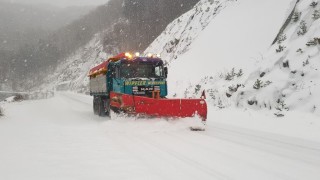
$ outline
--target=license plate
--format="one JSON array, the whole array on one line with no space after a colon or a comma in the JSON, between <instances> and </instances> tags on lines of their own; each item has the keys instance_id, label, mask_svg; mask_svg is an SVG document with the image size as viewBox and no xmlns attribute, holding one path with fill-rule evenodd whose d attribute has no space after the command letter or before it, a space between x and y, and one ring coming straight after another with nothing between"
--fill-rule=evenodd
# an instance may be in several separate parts
<instances>
[{"instance_id":1,"label":"license plate","mask_svg":"<svg viewBox=\"0 0 320 180\"><path fill-rule=\"evenodd\" d=\"M152 91L155 89L152 87L138 87L138 91Z\"/></svg>"},{"instance_id":2,"label":"license plate","mask_svg":"<svg viewBox=\"0 0 320 180\"><path fill-rule=\"evenodd\" d=\"M150 92L154 91L154 87L137 86L134 86L132 89L134 94L141 95L143 95L147 93L145 92Z\"/></svg>"}]
</instances>

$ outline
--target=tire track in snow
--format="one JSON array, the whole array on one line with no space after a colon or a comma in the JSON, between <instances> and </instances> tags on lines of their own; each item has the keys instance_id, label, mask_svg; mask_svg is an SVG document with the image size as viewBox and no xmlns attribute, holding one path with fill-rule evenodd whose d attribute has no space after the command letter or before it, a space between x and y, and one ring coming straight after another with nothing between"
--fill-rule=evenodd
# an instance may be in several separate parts
<instances>
[{"instance_id":1,"label":"tire track in snow","mask_svg":"<svg viewBox=\"0 0 320 180\"><path fill-rule=\"evenodd\" d=\"M282 135L259 131L247 129L239 127L235 127L230 125L224 125L217 123L214 124L216 125L209 127L235 133L246 135L257 138L261 138L265 140L270 140L270 141L288 145L300 147L306 149L314 150L316 151L320 151L320 143L312 141L299 138Z\"/></svg>"},{"instance_id":2,"label":"tire track in snow","mask_svg":"<svg viewBox=\"0 0 320 180\"><path fill-rule=\"evenodd\" d=\"M178 160L183 162L188 165L213 177L218 178L216 179L226 180L233 179L228 176L227 175L213 169L197 161L187 157L174 150L171 149L163 146L161 146L151 139L148 138L140 135L139 137L130 137L137 139L135 140L145 144L153 147L164 152Z\"/></svg>"},{"instance_id":3,"label":"tire track in snow","mask_svg":"<svg viewBox=\"0 0 320 180\"><path fill-rule=\"evenodd\" d=\"M165 158L164 158L158 155L160 154L155 155L155 153L154 151L149 149L151 151L147 151L145 150L149 148L142 148L140 143L137 143L137 141L133 139L129 136L124 136L118 137L120 136L116 137L115 136L114 143L124 151L128 153L129 152L138 160L144 164L152 173L152 174L156 174L159 178L160 179L169 179L171 178L163 174L163 172L161 172L160 173L159 168L155 167L155 163L149 161L152 159L148 159L143 156L147 154L152 154L154 159L155 158L156 158L158 163L156 164L160 164L159 161L164 161ZM129 142L130 142L130 144L126 143Z\"/></svg>"},{"instance_id":4,"label":"tire track in snow","mask_svg":"<svg viewBox=\"0 0 320 180\"><path fill-rule=\"evenodd\" d=\"M312 143L316 144L312 147L310 145L294 144L293 142L294 140L301 141L297 138L286 137L281 135L277 135L269 133L264 133L260 132L261 135L253 134L255 132L251 130L242 129L240 128L236 130L232 130L224 128L212 126L209 128L207 128L207 131L201 135L210 137L215 138L223 139L223 140L239 144L240 145L249 147L253 148L283 157L296 160L309 164L320 166L320 149L318 149L319 144L315 142ZM241 130L245 130L249 132L241 132ZM271 136L275 136L272 139Z\"/></svg>"},{"instance_id":5,"label":"tire track in snow","mask_svg":"<svg viewBox=\"0 0 320 180\"><path fill-rule=\"evenodd\" d=\"M198 143L198 141L196 141L188 139L180 134L172 133L167 133L169 137L174 137L180 140L179 142L183 141L183 142L187 144L191 144L195 147L200 147L198 148L202 150L205 149L212 153L219 154L219 156L223 156L223 159L230 160L228 161L234 162L228 166L236 165L235 164L236 162L251 167L251 169L256 169L267 174L272 174L282 179L292 180L294 179L299 180L295 178L284 175L279 169L277 172L270 170L270 168L265 167L261 166L261 162L256 162L244 161L243 158L234 155L234 153L226 153L226 151L223 151L218 148L213 148L209 146L213 144L207 143ZM221 140L234 145L239 146L238 144L234 144L233 142L229 142L224 140ZM243 147L241 151L246 151ZM194 133L193 135L198 135L198 133ZM203 133L199 133L201 137Z\"/></svg>"}]
</instances>

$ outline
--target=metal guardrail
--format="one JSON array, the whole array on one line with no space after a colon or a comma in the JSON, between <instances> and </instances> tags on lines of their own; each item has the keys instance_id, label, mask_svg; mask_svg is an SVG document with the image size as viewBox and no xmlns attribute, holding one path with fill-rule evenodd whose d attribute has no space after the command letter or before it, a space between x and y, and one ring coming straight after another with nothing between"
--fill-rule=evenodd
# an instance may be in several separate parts
<instances>
[{"instance_id":1,"label":"metal guardrail","mask_svg":"<svg viewBox=\"0 0 320 180\"><path fill-rule=\"evenodd\" d=\"M29 94L29 92L16 92L4 91L0 91L0 94Z\"/></svg>"},{"instance_id":2,"label":"metal guardrail","mask_svg":"<svg viewBox=\"0 0 320 180\"><path fill-rule=\"evenodd\" d=\"M53 92L55 91L42 91L24 92L20 92L4 91L0 91L0 101L5 100L5 98L7 98L11 96L17 96L17 98L20 98L26 100L30 100L47 99L53 97L55 93Z\"/></svg>"}]
</instances>

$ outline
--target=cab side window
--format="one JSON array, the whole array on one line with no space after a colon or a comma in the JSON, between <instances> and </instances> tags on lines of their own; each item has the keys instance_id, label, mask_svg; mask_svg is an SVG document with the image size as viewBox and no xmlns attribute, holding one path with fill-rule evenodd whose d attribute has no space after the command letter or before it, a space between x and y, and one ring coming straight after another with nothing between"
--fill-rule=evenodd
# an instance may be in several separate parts
<instances>
[{"instance_id":1,"label":"cab side window","mask_svg":"<svg viewBox=\"0 0 320 180\"><path fill-rule=\"evenodd\" d=\"M119 77L120 79L120 69L121 68L117 67L115 69L115 76L114 77L118 79Z\"/></svg>"},{"instance_id":2,"label":"cab side window","mask_svg":"<svg viewBox=\"0 0 320 180\"><path fill-rule=\"evenodd\" d=\"M113 66L109 69L111 78L116 78L116 73L117 71L115 66Z\"/></svg>"},{"instance_id":3,"label":"cab side window","mask_svg":"<svg viewBox=\"0 0 320 180\"><path fill-rule=\"evenodd\" d=\"M162 66L159 66L155 67L155 75L158 77L162 77L163 75L163 70Z\"/></svg>"}]
</instances>

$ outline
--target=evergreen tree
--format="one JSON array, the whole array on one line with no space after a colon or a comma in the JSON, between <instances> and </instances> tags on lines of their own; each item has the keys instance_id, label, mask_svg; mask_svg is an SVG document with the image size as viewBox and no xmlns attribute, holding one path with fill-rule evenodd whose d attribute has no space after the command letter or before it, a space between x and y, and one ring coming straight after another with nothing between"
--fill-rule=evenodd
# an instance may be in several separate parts
<instances>
[{"instance_id":1,"label":"evergreen tree","mask_svg":"<svg viewBox=\"0 0 320 180\"><path fill-rule=\"evenodd\" d=\"M253 88L258 90L259 89L263 87L263 82L261 80L257 79L253 86Z\"/></svg>"},{"instance_id":2,"label":"evergreen tree","mask_svg":"<svg viewBox=\"0 0 320 180\"><path fill-rule=\"evenodd\" d=\"M299 25L300 30L296 33L300 36L306 34L307 30L306 22L303 20L300 22L300 27Z\"/></svg>"},{"instance_id":3,"label":"evergreen tree","mask_svg":"<svg viewBox=\"0 0 320 180\"><path fill-rule=\"evenodd\" d=\"M319 3L314 1L309 5L314 8L318 5L318 4Z\"/></svg>"},{"instance_id":4,"label":"evergreen tree","mask_svg":"<svg viewBox=\"0 0 320 180\"><path fill-rule=\"evenodd\" d=\"M301 12L294 12L293 17L292 18L293 22L298 22L300 20Z\"/></svg>"},{"instance_id":5,"label":"evergreen tree","mask_svg":"<svg viewBox=\"0 0 320 180\"><path fill-rule=\"evenodd\" d=\"M276 52L279 53L283 51L286 47L281 45L279 45L277 50L276 48Z\"/></svg>"},{"instance_id":6,"label":"evergreen tree","mask_svg":"<svg viewBox=\"0 0 320 180\"><path fill-rule=\"evenodd\" d=\"M286 40L287 38L286 34L282 33L281 33L278 38L278 39L277 43L280 44Z\"/></svg>"},{"instance_id":7,"label":"evergreen tree","mask_svg":"<svg viewBox=\"0 0 320 180\"><path fill-rule=\"evenodd\" d=\"M320 11L318 10L314 10L313 14L311 15L314 17L311 17L315 20L319 19L320 17Z\"/></svg>"},{"instance_id":8,"label":"evergreen tree","mask_svg":"<svg viewBox=\"0 0 320 180\"><path fill-rule=\"evenodd\" d=\"M237 77L241 77L243 74L243 70L241 68L237 74Z\"/></svg>"}]
</instances>

